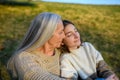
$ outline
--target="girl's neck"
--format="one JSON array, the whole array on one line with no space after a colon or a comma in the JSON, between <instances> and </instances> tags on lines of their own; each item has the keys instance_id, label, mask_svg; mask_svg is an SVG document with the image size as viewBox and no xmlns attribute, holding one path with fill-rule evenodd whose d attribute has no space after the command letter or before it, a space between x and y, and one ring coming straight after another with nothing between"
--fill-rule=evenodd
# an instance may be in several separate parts
<instances>
[{"instance_id":1,"label":"girl's neck","mask_svg":"<svg viewBox=\"0 0 120 80\"><path fill-rule=\"evenodd\" d=\"M77 47L67 48L70 50L75 50L79 48L81 46L75 46Z\"/></svg>"},{"instance_id":2,"label":"girl's neck","mask_svg":"<svg viewBox=\"0 0 120 80\"><path fill-rule=\"evenodd\" d=\"M76 47L70 47L67 49L72 50L74 50L78 48Z\"/></svg>"},{"instance_id":3,"label":"girl's neck","mask_svg":"<svg viewBox=\"0 0 120 80\"><path fill-rule=\"evenodd\" d=\"M37 49L37 50L44 53L45 54L49 56L53 56L54 54L54 52L55 48L54 48L47 43L46 43L41 47Z\"/></svg>"}]
</instances>

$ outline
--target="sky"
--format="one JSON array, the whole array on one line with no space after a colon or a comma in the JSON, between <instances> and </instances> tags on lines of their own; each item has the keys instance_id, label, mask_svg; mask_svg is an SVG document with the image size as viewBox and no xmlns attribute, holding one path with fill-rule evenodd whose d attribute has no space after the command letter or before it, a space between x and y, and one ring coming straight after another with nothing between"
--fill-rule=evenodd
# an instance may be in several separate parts
<instances>
[{"instance_id":1,"label":"sky","mask_svg":"<svg viewBox=\"0 0 120 80\"><path fill-rule=\"evenodd\" d=\"M116 5L120 5L120 0L42 0L42 1L55 2L69 3L75 3L80 4L78 3L83 4L103 4L110 5L108 4Z\"/></svg>"}]
</instances>

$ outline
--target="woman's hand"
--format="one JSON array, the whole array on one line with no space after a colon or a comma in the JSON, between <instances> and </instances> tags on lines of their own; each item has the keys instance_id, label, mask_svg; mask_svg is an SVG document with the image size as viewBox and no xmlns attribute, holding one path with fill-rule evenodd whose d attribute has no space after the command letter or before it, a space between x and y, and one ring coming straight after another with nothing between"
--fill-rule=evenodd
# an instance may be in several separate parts
<instances>
[{"instance_id":1,"label":"woman's hand","mask_svg":"<svg viewBox=\"0 0 120 80\"><path fill-rule=\"evenodd\" d=\"M105 79L106 80L119 80L117 76L114 74Z\"/></svg>"}]
</instances>

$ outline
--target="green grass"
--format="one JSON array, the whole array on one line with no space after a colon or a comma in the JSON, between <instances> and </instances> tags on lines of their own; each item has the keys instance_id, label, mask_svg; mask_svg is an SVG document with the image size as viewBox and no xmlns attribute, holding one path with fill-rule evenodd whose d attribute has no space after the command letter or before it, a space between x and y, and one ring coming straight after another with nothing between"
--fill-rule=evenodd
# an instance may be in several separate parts
<instances>
[{"instance_id":1,"label":"green grass","mask_svg":"<svg viewBox=\"0 0 120 80\"><path fill-rule=\"evenodd\" d=\"M83 41L87 41L92 43L102 54L105 60L116 73L120 78L120 63L119 65L120 59L120 54L119 56L120 50L120 6L116 5L105 5L107 6L99 5L92 5L72 4L55 3L39 2L33 2L32 5L27 5L27 6L20 4L8 4L4 5L0 4L0 69L1 75L3 80L8 80L11 78L10 77L7 72L6 67L6 63L9 58L14 51L15 51L16 47L22 38L28 28L31 21L36 15L42 12L51 12L56 13L62 16L62 19L67 19L73 21L78 29L80 33L83 40Z\"/></svg>"}]
</instances>

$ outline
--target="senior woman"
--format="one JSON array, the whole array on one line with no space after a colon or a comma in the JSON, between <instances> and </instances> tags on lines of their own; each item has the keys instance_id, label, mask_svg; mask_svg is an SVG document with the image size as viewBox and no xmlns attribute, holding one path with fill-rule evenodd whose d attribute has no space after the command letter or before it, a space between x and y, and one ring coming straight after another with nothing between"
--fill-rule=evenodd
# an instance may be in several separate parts
<instances>
[{"instance_id":1,"label":"senior woman","mask_svg":"<svg viewBox=\"0 0 120 80\"><path fill-rule=\"evenodd\" d=\"M12 56L8 62L7 69L8 67L8 72L9 70L11 75L12 73L12 79L27 80L65 80L62 78L60 78L60 66L59 62L60 52L55 48L59 48L63 39L65 36L63 30L63 24L60 16L56 14L47 12L44 12L35 17L30 26L30 27L27 32L23 40L13 56Z\"/></svg>"}]
</instances>

